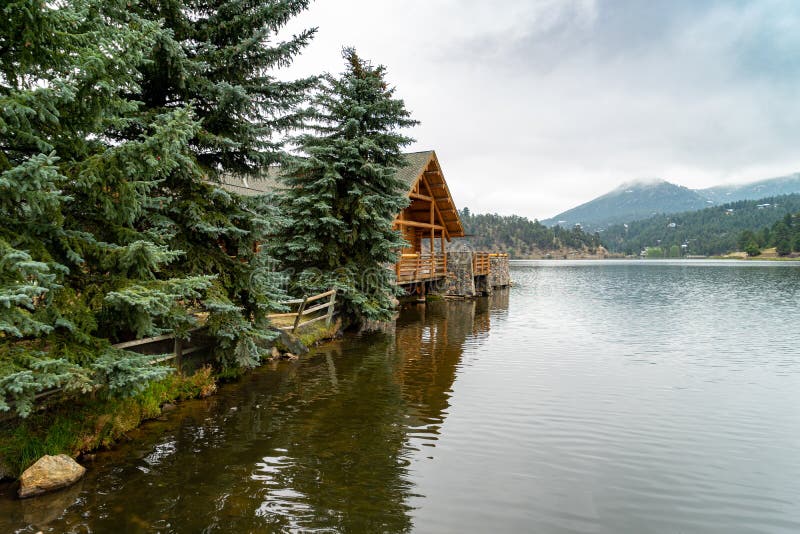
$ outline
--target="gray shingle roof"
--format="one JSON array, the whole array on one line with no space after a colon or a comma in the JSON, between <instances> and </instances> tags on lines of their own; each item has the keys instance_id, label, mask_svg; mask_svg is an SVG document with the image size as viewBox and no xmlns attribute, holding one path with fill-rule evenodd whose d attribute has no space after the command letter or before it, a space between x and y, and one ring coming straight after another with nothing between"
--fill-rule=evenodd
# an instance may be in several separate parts
<instances>
[{"instance_id":1,"label":"gray shingle roof","mask_svg":"<svg viewBox=\"0 0 800 534\"><path fill-rule=\"evenodd\" d=\"M280 166L271 166L260 177L245 177L229 175L224 176L219 186L229 191L248 196L256 196L268 194L280 189L285 186L279 180ZM463 227L443 176L429 179L434 180L439 180L441 187L437 188L435 196L437 203L442 211L443 221L452 237L460 237L464 235ZM418 179L424 172L435 155L434 151L430 150L404 154L406 161L405 165L398 168L396 175L397 179L406 184L410 192ZM439 168L437 160L435 167Z\"/></svg>"},{"instance_id":2,"label":"gray shingle roof","mask_svg":"<svg viewBox=\"0 0 800 534\"><path fill-rule=\"evenodd\" d=\"M245 177L229 175L223 177L219 187L246 196L255 196L267 194L281 188L281 184L278 178L280 171L280 166L270 166L264 176L258 177ZM405 154L406 164L398 169L396 177L410 188L414 185L415 181L423 171L433 154L432 150Z\"/></svg>"},{"instance_id":3,"label":"gray shingle roof","mask_svg":"<svg viewBox=\"0 0 800 534\"><path fill-rule=\"evenodd\" d=\"M279 189L282 187L278 179L280 168L279 166L270 166L262 176L254 177L247 177L228 175L222 176L219 186L224 189L245 196L258 196L267 194Z\"/></svg>"},{"instance_id":4,"label":"gray shingle roof","mask_svg":"<svg viewBox=\"0 0 800 534\"><path fill-rule=\"evenodd\" d=\"M396 178L404 183L410 188L414 185L419 175L423 172L425 167L428 163L434 152L432 151L422 151L420 152L408 153L404 155L406 159L406 164L398 169L396 174Z\"/></svg>"}]
</instances>

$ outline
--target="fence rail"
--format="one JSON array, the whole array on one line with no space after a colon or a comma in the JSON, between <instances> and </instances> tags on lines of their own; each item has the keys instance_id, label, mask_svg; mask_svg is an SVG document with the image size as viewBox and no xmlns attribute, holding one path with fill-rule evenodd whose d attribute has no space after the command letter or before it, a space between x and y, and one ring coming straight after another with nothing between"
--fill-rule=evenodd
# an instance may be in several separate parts
<instances>
[{"instance_id":1,"label":"fence rail","mask_svg":"<svg viewBox=\"0 0 800 534\"><path fill-rule=\"evenodd\" d=\"M211 345L204 338L205 326L201 326L188 331L189 337L185 339L176 338L174 334L167 334L113 344L112 348L125 349L144 354L163 355L149 362L154 365L174 360L177 368L181 369L183 357L196 352L208 349ZM290 318L292 324L288 326L276 326L283 330L291 330L293 334L298 328L323 320L330 324L334 315L335 307L336 290L331 290L320 294L300 299L293 299L282 303L286 305L300 305L298 312L268 315L270 319ZM63 391L59 386L39 392L33 397L36 403ZM0 412L0 422L15 418L16 412ZM302 319L323 310L325 314L305 320ZM327 297L328 301L308 307L309 303L313 303ZM172 342L171 352L165 350L168 342Z\"/></svg>"},{"instance_id":2,"label":"fence rail","mask_svg":"<svg viewBox=\"0 0 800 534\"><path fill-rule=\"evenodd\" d=\"M266 316L276 324L277 328L295 333L301 327L320 321L325 320L329 326L335 313L336 289L319 294L305 297L301 299L293 299L282 303L289 306L298 305L297 311L285 313L273 314ZM328 298L323 302L309 306L309 304ZM317 314L315 317L307 317ZM319 312L325 312L320 315Z\"/></svg>"}]
</instances>

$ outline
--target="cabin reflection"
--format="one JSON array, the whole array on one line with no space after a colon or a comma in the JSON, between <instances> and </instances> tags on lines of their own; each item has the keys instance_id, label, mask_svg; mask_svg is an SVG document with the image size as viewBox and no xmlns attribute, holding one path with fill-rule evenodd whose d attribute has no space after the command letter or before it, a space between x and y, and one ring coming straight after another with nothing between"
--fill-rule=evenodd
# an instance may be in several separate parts
<instances>
[{"instance_id":1,"label":"cabin reflection","mask_svg":"<svg viewBox=\"0 0 800 534\"><path fill-rule=\"evenodd\" d=\"M276 363L224 387L222 394L202 401L187 402L175 413L173 422L158 422L142 428L135 443L120 446L97 464L72 496L52 508L65 511L56 518L46 510L26 508L25 522L43 525L53 531L112 530L117 523L158 525L166 522L183 525L187 531L293 531L400 532L413 530L410 504L416 493L408 471L422 447L435 447L448 411L455 381L465 354L477 351L489 333L492 320L508 303L499 292L491 299L432 302L405 308L389 332L351 337L324 345L298 361ZM155 484L168 488L193 488L175 500L153 489ZM124 517L103 510L125 510ZM108 493L108 487L123 488Z\"/></svg>"},{"instance_id":2,"label":"cabin reflection","mask_svg":"<svg viewBox=\"0 0 800 534\"><path fill-rule=\"evenodd\" d=\"M492 310L501 309L508 302L501 297L495 301L484 298L466 301L445 301L409 306L403 309L394 326L383 333L366 336L352 345L348 340L319 348L308 363L317 378L309 388L308 368L302 370L298 379L305 383L302 396L314 407L313 412L299 417L281 430L291 434L285 442L288 456L295 457L294 466L315 465L313 481L290 467L289 487L303 495L307 510L317 511L294 525L303 528L332 528L350 531L402 531L411 529L409 502L414 492L407 475L408 464L421 447L434 447L448 412L454 384L465 349L478 347L489 333ZM334 510L336 522L323 521L318 512ZM325 492L315 491L316 480L326 480ZM353 492L353 486L364 490Z\"/></svg>"}]
</instances>

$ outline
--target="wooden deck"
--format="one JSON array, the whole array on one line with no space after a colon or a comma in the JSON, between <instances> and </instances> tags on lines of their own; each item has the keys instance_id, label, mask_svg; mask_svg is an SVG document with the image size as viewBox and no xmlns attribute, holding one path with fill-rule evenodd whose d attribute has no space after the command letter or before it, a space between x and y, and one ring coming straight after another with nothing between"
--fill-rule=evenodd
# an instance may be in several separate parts
<instances>
[{"instance_id":1,"label":"wooden deck","mask_svg":"<svg viewBox=\"0 0 800 534\"><path fill-rule=\"evenodd\" d=\"M403 254L395 266L396 281L397 285L405 285L438 280L446 278L448 271L446 254L427 254L410 253ZM508 253L474 252L472 260L473 277L486 276L491 275L491 260L495 257L507 257Z\"/></svg>"},{"instance_id":2,"label":"wooden deck","mask_svg":"<svg viewBox=\"0 0 800 534\"><path fill-rule=\"evenodd\" d=\"M440 254L402 254L400 259L395 267L395 271L397 283L401 285L442 279L446 277L447 271L447 264L446 255Z\"/></svg>"}]
</instances>

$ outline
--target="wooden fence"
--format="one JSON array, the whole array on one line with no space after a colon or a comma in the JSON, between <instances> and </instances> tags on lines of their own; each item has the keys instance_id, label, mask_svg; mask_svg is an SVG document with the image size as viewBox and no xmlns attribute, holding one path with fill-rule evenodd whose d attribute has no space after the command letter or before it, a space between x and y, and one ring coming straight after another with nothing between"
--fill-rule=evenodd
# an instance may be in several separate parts
<instances>
[{"instance_id":1,"label":"wooden fence","mask_svg":"<svg viewBox=\"0 0 800 534\"><path fill-rule=\"evenodd\" d=\"M153 365L175 360L177 368L181 368L183 356L207 349L212 345L204 337L205 327L202 326L189 330L187 339L176 338L174 334L168 334L129 341L112 345L112 347L119 349L126 349L143 354L162 354L164 355L152 361ZM171 345L171 353L163 352Z\"/></svg>"},{"instance_id":2,"label":"wooden fence","mask_svg":"<svg viewBox=\"0 0 800 534\"><path fill-rule=\"evenodd\" d=\"M111 346L118 349L125 349L142 354L161 355L151 361L153 365L175 360L175 366L181 370L183 357L196 352L210 348L211 344L204 334L206 329L204 325L189 331L188 339L175 338L174 334L167 334L123 342ZM335 310L336 289L301 299L295 299L283 302L284 305L299 305L298 312L268 315L276 327L282 330L289 330L293 333L300 327L322 320L326 320L327 324L331 323ZM33 399L38 402L58 393L62 392L62 388L53 388L39 392ZM0 412L0 422L17 417L14 411ZM324 310L324 314L307 320L302 318ZM327 298L329 299L321 304L308 307L308 304ZM290 320L291 325L280 325L281 319Z\"/></svg>"},{"instance_id":3,"label":"wooden fence","mask_svg":"<svg viewBox=\"0 0 800 534\"><path fill-rule=\"evenodd\" d=\"M301 299L294 299L282 303L289 306L298 306L297 311L285 313L273 314L267 316L279 329L293 332L294 333L302 327L325 319L327 325L330 325L335 312L336 291L335 289L313 296L307 296ZM324 299L328 299L318 304L309 305Z\"/></svg>"}]
</instances>

